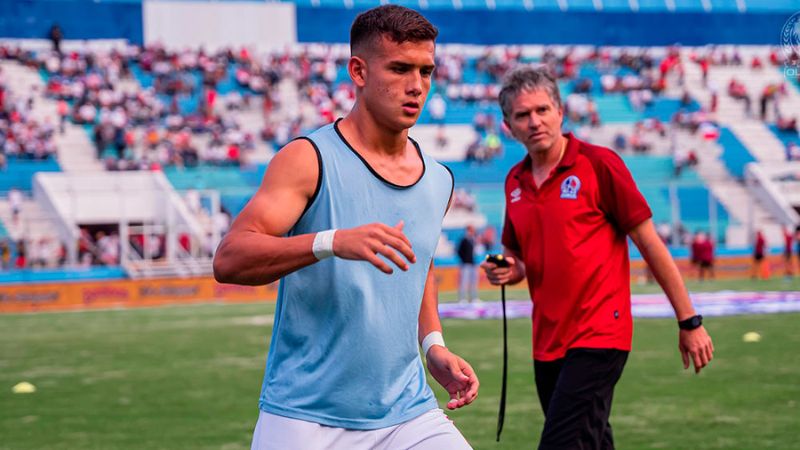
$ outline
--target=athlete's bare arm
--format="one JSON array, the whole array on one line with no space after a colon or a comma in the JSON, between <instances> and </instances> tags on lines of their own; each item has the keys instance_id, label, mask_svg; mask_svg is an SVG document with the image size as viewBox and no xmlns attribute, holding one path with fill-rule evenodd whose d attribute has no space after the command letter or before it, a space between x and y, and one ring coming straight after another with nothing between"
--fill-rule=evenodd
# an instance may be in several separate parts
<instances>
[{"instance_id":1,"label":"athlete's bare arm","mask_svg":"<svg viewBox=\"0 0 800 450\"><path fill-rule=\"evenodd\" d=\"M657 233L653 224L652 219L648 219L634 228L629 235L636 245L671 304L678 320L683 320L696 314L690 298L678 268L668 250ZM713 359L714 344L705 329L702 325L694 330L679 330L679 346L685 369L689 369L690 361L694 363L696 374Z\"/></svg>"},{"instance_id":2,"label":"athlete's bare arm","mask_svg":"<svg viewBox=\"0 0 800 450\"><path fill-rule=\"evenodd\" d=\"M317 153L307 140L297 140L288 144L276 154L269 166L259 189L232 224L230 231L221 242L214 259L214 275L218 282L247 285L261 285L270 283L292 272L317 262L312 250L314 234L285 237L286 233L293 227L314 195L319 175ZM392 268L376 255L381 254L403 270L407 270L408 262L415 263L415 257L409 241L402 232L402 222L393 227L386 224L370 224L350 229L337 230L333 243L333 250L336 257L369 261L384 273L392 273Z\"/></svg>"},{"instance_id":3,"label":"athlete's bare arm","mask_svg":"<svg viewBox=\"0 0 800 450\"><path fill-rule=\"evenodd\" d=\"M462 358L451 352L444 346L432 345L426 356L428 370L441 386L446 389L450 397L447 408L452 409L460 408L473 402L477 396L479 387L479 380L471 366ZM433 269L433 262L429 268L420 311L418 336L421 341L430 332L442 330L438 312L438 290Z\"/></svg>"}]
</instances>

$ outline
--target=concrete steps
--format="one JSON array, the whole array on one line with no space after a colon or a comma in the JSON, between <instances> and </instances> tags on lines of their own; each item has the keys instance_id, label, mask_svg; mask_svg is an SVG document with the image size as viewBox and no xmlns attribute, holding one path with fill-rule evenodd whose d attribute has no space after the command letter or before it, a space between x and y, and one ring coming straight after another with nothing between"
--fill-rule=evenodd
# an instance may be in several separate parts
<instances>
[{"instance_id":1,"label":"concrete steps","mask_svg":"<svg viewBox=\"0 0 800 450\"><path fill-rule=\"evenodd\" d=\"M715 116L720 125L729 129L759 162L779 162L785 159L783 145L758 117L758 95L767 84L783 82L782 74L773 68L767 67L759 71L752 71L747 66L733 67L712 67L709 72L708 86L718 91L718 107ZM720 159L722 148L717 145L711 145L698 152L699 162L697 169L699 175L705 180L709 188L738 223L730 225L727 231L727 244L734 247L752 245L752 232L758 228L764 231L770 242L778 242L775 236L781 236L781 226L750 193L744 184L734 179ZM702 106L709 107L711 99L711 90L702 84L702 74L698 65L693 63L684 55L686 80L685 88ZM752 99L751 114L746 113L744 103L730 98L727 94L728 83L734 77L747 86ZM796 92L792 92L781 105L782 110L788 104L792 104L800 98ZM769 108L767 119L774 120L773 110ZM743 55L746 62L750 60L749 55Z\"/></svg>"},{"instance_id":2,"label":"concrete steps","mask_svg":"<svg viewBox=\"0 0 800 450\"><path fill-rule=\"evenodd\" d=\"M0 199L0 221L2 221L8 233L9 237L16 241L23 240L30 241L39 239L43 237L54 238L58 236L57 225L56 218L44 211L38 203L31 199L27 199L23 202L18 219L14 221L10 203L5 199Z\"/></svg>"}]
</instances>

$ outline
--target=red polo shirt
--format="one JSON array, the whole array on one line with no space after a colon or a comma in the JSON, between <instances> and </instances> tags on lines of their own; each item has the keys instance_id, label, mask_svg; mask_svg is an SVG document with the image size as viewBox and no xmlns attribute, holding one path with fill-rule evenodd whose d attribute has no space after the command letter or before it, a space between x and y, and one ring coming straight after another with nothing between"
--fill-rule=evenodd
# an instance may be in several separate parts
<instances>
[{"instance_id":1,"label":"red polo shirt","mask_svg":"<svg viewBox=\"0 0 800 450\"><path fill-rule=\"evenodd\" d=\"M533 303L533 356L535 360L548 361L562 358L569 348L609 348L629 351L631 347L632 325L630 298L630 276L627 233L653 215L620 157L612 150L582 142L569 133L567 146L561 161L544 183L537 189L533 181L530 156L512 168L506 180L506 217L503 235L503 246L522 256Z\"/></svg>"}]
</instances>

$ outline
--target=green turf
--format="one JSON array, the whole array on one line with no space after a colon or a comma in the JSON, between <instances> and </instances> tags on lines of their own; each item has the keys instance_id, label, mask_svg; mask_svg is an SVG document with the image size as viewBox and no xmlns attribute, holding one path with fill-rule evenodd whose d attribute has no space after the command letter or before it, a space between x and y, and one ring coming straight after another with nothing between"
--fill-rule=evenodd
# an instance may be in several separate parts
<instances>
[{"instance_id":1,"label":"green turf","mask_svg":"<svg viewBox=\"0 0 800 450\"><path fill-rule=\"evenodd\" d=\"M210 305L135 310L0 316L0 449L249 449L271 323L273 304ZM714 338L717 356L711 367L699 376L682 371L676 345L676 330L673 320L637 320L633 352L616 394L612 421L619 449L797 449L800 413L800 313L708 319L708 327ZM499 385L500 325L497 321L445 320L447 345L473 363L483 383L476 403L450 415L476 449L533 449L543 422L534 391L530 358L530 326L528 320L515 320L510 323L511 345L509 401L502 443L494 442ZM36 394L11 394L12 385L25 380L38 386ZM753 329L764 335L761 343L743 344L742 334Z\"/></svg>"}]
</instances>

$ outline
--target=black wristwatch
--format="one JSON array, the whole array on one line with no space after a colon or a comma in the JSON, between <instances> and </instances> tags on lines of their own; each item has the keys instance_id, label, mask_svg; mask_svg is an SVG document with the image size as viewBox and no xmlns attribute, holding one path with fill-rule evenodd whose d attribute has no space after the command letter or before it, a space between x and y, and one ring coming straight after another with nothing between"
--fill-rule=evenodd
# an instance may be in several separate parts
<instances>
[{"instance_id":1,"label":"black wristwatch","mask_svg":"<svg viewBox=\"0 0 800 450\"><path fill-rule=\"evenodd\" d=\"M694 330L702 325L703 315L696 315L681 321L678 321L679 328L682 330Z\"/></svg>"}]
</instances>

